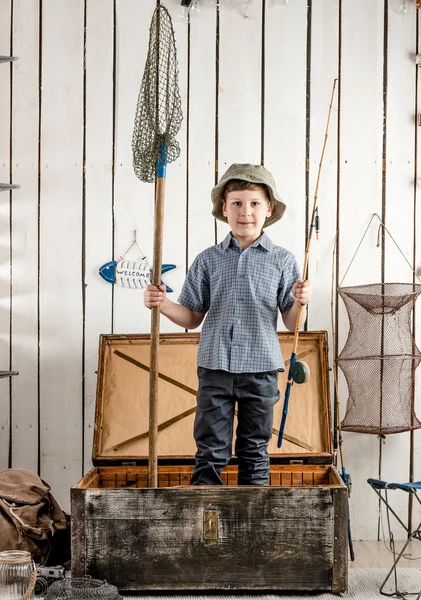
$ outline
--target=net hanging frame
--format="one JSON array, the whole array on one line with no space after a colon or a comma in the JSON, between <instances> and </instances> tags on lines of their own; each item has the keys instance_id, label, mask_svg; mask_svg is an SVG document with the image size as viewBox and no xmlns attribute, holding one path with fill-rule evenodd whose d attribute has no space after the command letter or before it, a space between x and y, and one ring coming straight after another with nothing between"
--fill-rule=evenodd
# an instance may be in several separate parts
<instances>
[{"instance_id":1,"label":"net hanging frame","mask_svg":"<svg viewBox=\"0 0 421 600\"><path fill-rule=\"evenodd\" d=\"M377 213L374 212L337 290L345 305L349 320L349 330L346 342L336 361L343 372L347 382L349 394L344 418L341 424L342 430L383 436L389 434L415 430L421 428L421 423L416 416L413 399L415 384L415 371L421 361L421 353L416 344L410 321L417 297L421 294L421 285L416 283L392 283L386 282L344 287L343 283L375 216L389 236L417 279L419 278L394 238Z\"/></svg>"}]
</instances>

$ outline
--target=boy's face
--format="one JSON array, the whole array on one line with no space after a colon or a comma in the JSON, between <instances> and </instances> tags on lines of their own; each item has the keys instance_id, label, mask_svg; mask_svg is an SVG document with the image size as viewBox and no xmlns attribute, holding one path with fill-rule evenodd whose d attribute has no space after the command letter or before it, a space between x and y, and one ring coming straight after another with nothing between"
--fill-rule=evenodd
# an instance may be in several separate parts
<instances>
[{"instance_id":1,"label":"boy's face","mask_svg":"<svg viewBox=\"0 0 421 600\"><path fill-rule=\"evenodd\" d=\"M265 194L262 190L257 189L255 190L245 190L229 192L222 204L222 212L231 228L234 237L242 248L247 247L260 237L263 226L267 217L271 216L272 212L269 202Z\"/></svg>"}]
</instances>

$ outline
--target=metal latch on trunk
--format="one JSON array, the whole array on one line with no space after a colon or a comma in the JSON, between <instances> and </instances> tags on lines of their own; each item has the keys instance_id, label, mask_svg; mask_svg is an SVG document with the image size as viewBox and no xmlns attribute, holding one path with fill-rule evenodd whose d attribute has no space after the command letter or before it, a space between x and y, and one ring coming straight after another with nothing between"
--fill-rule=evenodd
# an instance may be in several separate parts
<instances>
[{"instance_id":1,"label":"metal latch on trunk","mask_svg":"<svg viewBox=\"0 0 421 600\"><path fill-rule=\"evenodd\" d=\"M203 538L207 540L218 540L218 514L216 510L205 509L203 515Z\"/></svg>"}]
</instances>

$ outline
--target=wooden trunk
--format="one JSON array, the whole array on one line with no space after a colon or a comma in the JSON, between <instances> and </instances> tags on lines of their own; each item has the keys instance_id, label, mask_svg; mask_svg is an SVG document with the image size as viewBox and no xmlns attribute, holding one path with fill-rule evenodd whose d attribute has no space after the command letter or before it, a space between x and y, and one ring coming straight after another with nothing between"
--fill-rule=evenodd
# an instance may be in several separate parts
<instances>
[{"instance_id":1,"label":"wooden trunk","mask_svg":"<svg viewBox=\"0 0 421 600\"><path fill-rule=\"evenodd\" d=\"M276 429L270 445L271 469L269 486L237 487L237 468L234 461L223 472L224 487L189 487L194 452L193 427L198 334L169 334L161 337L159 409L159 457L158 488L148 488L147 447L148 360L149 336L101 336L93 459L96 466L71 490L72 508L72 572L74 576L88 575L109 581L123 591L170 590L329 590L342 593L347 587L347 536L348 502L347 489L334 467L330 422L326 332L307 332L301 335L297 354L310 365L310 382L293 386L284 445L278 450ZM279 333L284 358L289 357L293 336L287 333ZM281 400L275 409L275 424L280 424L286 373L280 375Z\"/></svg>"}]
</instances>

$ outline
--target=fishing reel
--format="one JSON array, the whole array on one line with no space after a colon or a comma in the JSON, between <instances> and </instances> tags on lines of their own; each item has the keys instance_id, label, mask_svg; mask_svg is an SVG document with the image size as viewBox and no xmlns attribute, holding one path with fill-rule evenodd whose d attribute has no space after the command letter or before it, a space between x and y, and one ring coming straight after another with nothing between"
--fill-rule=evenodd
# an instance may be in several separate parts
<instances>
[{"instance_id":1,"label":"fishing reel","mask_svg":"<svg viewBox=\"0 0 421 600\"><path fill-rule=\"evenodd\" d=\"M310 376L310 369L306 362L299 361L290 365L290 371L292 379L295 383L299 384L306 383Z\"/></svg>"}]
</instances>

